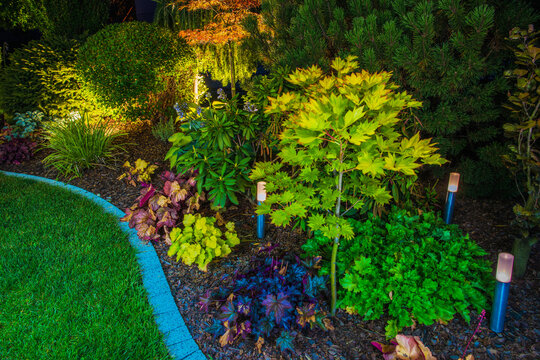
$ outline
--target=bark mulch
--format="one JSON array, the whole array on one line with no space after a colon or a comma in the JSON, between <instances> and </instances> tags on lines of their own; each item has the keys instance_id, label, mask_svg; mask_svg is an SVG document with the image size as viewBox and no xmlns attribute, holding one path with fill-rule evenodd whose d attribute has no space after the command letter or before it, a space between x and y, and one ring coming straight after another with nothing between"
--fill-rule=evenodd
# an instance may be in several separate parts
<instances>
[{"instance_id":1,"label":"bark mulch","mask_svg":"<svg viewBox=\"0 0 540 360\"><path fill-rule=\"evenodd\" d=\"M255 350L254 341L249 340L223 348L204 329L212 323L211 315L200 312L196 305L198 298L208 290L226 284L236 269L247 267L252 257L257 255L258 244L255 234L255 222L253 204L244 200L239 206L232 206L222 214L225 220L235 222L240 238L244 240L229 257L212 263L206 274L178 263L166 255L167 246L162 243L154 244L178 307L193 337L209 359L282 359L293 358L310 360L355 359L382 359L382 355L371 345L371 340L386 343L384 335L385 319L366 321L339 310L332 321L336 330L328 332L313 330L298 334L296 341L296 354L283 355L269 341L264 345L260 354ZM480 330L472 339L467 353L474 355L475 359L513 359L531 360L540 359L539 273L540 267L539 248L538 244L533 248L527 274L524 279L512 281L504 333L496 334L489 330L489 318L482 323ZM54 169L44 167L41 160L47 155L47 151L38 152L34 158L19 165L0 165L1 170L25 173L64 181L99 195L121 209L131 206L140 190L116 179L122 172L122 164L127 160L133 163L138 157L160 166L157 173L168 169L168 164L162 159L170 146L153 138L148 126L130 129L127 151L116 156L107 167L101 166L86 171L83 177L67 181L58 175ZM508 225L512 218L512 202L506 201L470 199L458 195L456 203L454 221L489 253L489 259L496 265L498 252L511 250L513 235ZM419 326L415 329L404 329L402 333L418 335L438 359L459 359L476 327L479 314L472 313L470 325L458 317L444 325ZM264 241L281 244L268 255L277 256L290 252L300 253L300 246L304 240L298 232L269 226Z\"/></svg>"}]
</instances>

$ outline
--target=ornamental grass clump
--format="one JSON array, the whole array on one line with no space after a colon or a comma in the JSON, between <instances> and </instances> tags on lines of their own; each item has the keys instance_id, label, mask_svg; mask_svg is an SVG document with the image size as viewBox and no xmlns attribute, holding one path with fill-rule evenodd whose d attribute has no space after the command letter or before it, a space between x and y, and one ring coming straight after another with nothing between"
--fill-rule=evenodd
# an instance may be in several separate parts
<instances>
[{"instance_id":1,"label":"ornamental grass clump","mask_svg":"<svg viewBox=\"0 0 540 360\"><path fill-rule=\"evenodd\" d=\"M52 150L52 153L43 160L44 164L52 166L58 170L60 174L71 179L81 176L83 171L97 165L103 164L115 154L123 149L122 145L115 142L116 139L126 134L119 132L115 132L103 119L97 120L92 120L86 112L80 115L78 114L67 119L51 122L45 127L44 138L46 141L44 148Z\"/></svg>"},{"instance_id":2,"label":"ornamental grass clump","mask_svg":"<svg viewBox=\"0 0 540 360\"><path fill-rule=\"evenodd\" d=\"M278 162L258 162L250 177L253 180L264 180L269 194L265 202L258 207L257 214L269 214L273 225L287 226L293 218L307 218L308 227L334 240L331 259L332 315L336 307L336 284L335 275L336 259L340 239L353 239L354 230L344 217L352 209L378 212L392 200L391 182L402 182L409 186L416 180L416 169L425 164L439 165L444 163L430 139L420 140L419 132L409 137L402 133L403 122L400 118L400 113L422 105L405 92L397 92L397 86L389 82L391 74L384 72L371 74L365 71L357 72L358 65L353 56L344 60L337 57L331 64L332 72L326 75L318 66L297 70L288 77L288 81L300 89L296 91L284 93L272 99L265 113L284 115L283 131L280 136ZM291 166L294 172L286 172Z\"/></svg>"}]
</instances>

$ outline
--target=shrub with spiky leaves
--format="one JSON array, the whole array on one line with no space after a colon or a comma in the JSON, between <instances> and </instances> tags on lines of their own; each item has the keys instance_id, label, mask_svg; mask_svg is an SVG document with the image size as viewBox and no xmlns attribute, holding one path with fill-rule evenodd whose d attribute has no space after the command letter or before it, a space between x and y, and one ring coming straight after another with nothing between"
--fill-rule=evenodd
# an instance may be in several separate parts
<instances>
[{"instance_id":1,"label":"shrub with spiky leaves","mask_svg":"<svg viewBox=\"0 0 540 360\"><path fill-rule=\"evenodd\" d=\"M164 238L167 243L171 244L169 233L182 219L183 214L189 214L199 209L201 200L204 200L204 193L198 194L195 189L196 181L193 173L189 173L182 175L177 175L167 171L162 174L162 178L165 182L162 190L158 191L152 184L143 188L135 204L126 210L126 215L120 220L129 222L129 227L137 230L140 239L146 241L155 241Z\"/></svg>"},{"instance_id":2,"label":"shrub with spiky leaves","mask_svg":"<svg viewBox=\"0 0 540 360\"><path fill-rule=\"evenodd\" d=\"M230 345L240 338L244 338L249 335L258 338L258 347L262 346L263 340L272 337L276 339L276 343L283 352L292 351L294 339L296 334L294 330L301 331L316 326L324 330L333 330L332 324L320 306L318 298L325 287L326 280L320 276L315 276L312 271L317 265L320 258L305 262L293 257L280 260L268 257L265 259L257 258L252 261L252 266L247 272L235 274L233 283L227 288L221 288L213 293L209 291L200 298L199 306L201 310L208 311L215 304L219 309L216 322L205 330L218 338L222 346Z\"/></svg>"}]
</instances>

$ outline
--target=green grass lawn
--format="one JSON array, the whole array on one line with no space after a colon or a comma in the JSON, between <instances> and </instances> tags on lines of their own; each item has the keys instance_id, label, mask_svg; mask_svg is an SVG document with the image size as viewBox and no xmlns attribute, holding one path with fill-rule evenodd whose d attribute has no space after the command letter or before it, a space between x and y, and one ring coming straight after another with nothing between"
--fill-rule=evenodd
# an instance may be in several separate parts
<instances>
[{"instance_id":1,"label":"green grass lawn","mask_svg":"<svg viewBox=\"0 0 540 360\"><path fill-rule=\"evenodd\" d=\"M37 182L0 175L0 359L171 359L155 323L151 308L147 300L134 250L130 245L127 236L117 225L117 220L91 201L60 188Z\"/></svg>"}]
</instances>

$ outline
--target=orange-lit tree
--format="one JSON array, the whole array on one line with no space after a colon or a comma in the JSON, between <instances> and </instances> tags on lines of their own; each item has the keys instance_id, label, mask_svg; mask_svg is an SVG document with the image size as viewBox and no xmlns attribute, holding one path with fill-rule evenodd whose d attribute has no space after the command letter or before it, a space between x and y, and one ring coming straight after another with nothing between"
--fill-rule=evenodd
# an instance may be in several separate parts
<instances>
[{"instance_id":1,"label":"orange-lit tree","mask_svg":"<svg viewBox=\"0 0 540 360\"><path fill-rule=\"evenodd\" d=\"M256 15L253 11L260 6L260 0L176 0L176 3L189 11L207 10L213 12L213 19L203 27L198 29L189 29L180 31L179 35L185 38L190 45L201 45L210 44L227 46L228 52L230 71L231 95L235 96L235 85L236 79L233 55L233 44L239 42L249 35L242 26L242 21L249 15Z\"/></svg>"}]
</instances>

